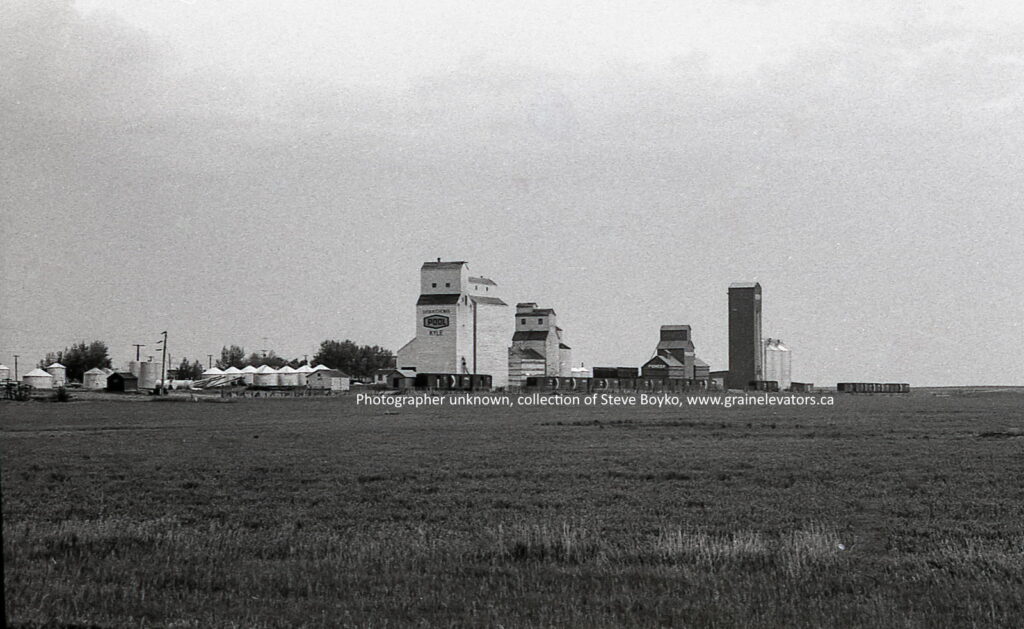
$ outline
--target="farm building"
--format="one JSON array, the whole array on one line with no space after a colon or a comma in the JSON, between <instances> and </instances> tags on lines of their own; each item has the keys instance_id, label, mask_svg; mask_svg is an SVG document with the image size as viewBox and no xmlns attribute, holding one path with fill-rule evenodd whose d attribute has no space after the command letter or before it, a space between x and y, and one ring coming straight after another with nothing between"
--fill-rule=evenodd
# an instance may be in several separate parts
<instances>
[{"instance_id":1,"label":"farm building","mask_svg":"<svg viewBox=\"0 0 1024 629\"><path fill-rule=\"evenodd\" d=\"M83 374L83 388L90 390L98 390L106 388L107 375L102 369L93 367Z\"/></svg>"},{"instance_id":2,"label":"farm building","mask_svg":"<svg viewBox=\"0 0 1024 629\"><path fill-rule=\"evenodd\" d=\"M58 362L55 362L44 369L53 377L53 387L63 387L66 383L66 367Z\"/></svg>"},{"instance_id":3,"label":"farm building","mask_svg":"<svg viewBox=\"0 0 1024 629\"><path fill-rule=\"evenodd\" d=\"M509 386L523 386L529 377L544 376L547 371L547 362L544 355L534 349L526 347L518 347L514 346L509 349Z\"/></svg>"},{"instance_id":4,"label":"farm building","mask_svg":"<svg viewBox=\"0 0 1024 629\"><path fill-rule=\"evenodd\" d=\"M379 384L395 389L404 389L411 388L415 385L416 373L415 371L392 368L379 370L386 373L380 374Z\"/></svg>"},{"instance_id":5,"label":"farm building","mask_svg":"<svg viewBox=\"0 0 1024 629\"><path fill-rule=\"evenodd\" d=\"M764 380L762 334L762 292L760 284L756 282L739 282L730 285L728 291L729 323L728 342L729 368L726 386L731 389L746 389L751 382Z\"/></svg>"},{"instance_id":6,"label":"farm building","mask_svg":"<svg viewBox=\"0 0 1024 629\"><path fill-rule=\"evenodd\" d=\"M138 377L130 372L115 372L107 377L107 390L114 392L134 392L138 391Z\"/></svg>"},{"instance_id":7,"label":"farm building","mask_svg":"<svg viewBox=\"0 0 1024 629\"><path fill-rule=\"evenodd\" d=\"M307 376L307 385L310 389L338 391L349 391L352 379L346 374L338 370L325 368L323 369L316 369Z\"/></svg>"},{"instance_id":8,"label":"farm building","mask_svg":"<svg viewBox=\"0 0 1024 629\"><path fill-rule=\"evenodd\" d=\"M202 379L208 379L223 376L225 372L217 367L211 367L202 372Z\"/></svg>"},{"instance_id":9,"label":"farm building","mask_svg":"<svg viewBox=\"0 0 1024 629\"><path fill-rule=\"evenodd\" d=\"M692 373L687 368L686 364L677 359L673 354L667 353L654 356L648 362L641 366L641 375L645 378L685 381L689 381L693 378L686 377Z\"/></svg>"},{"instance_id":10,"label":"farm building","mask_svg":"<svg viewBox=\"0 0 1024 629\"><path fill-rule=\"evenodd\" d=\"M145 362L139 364L140 370L138 376L138 388L150 390L157 388L157 384L160 379L161 373L161 364L153 361Z\"/></svg>"},{"instance_id":11,"label":"farm building","mask_svg":"<svg viewBox=\"0 0 1024 629\"><path fill-rule=\"evenodd\" d=\"M299 379L296 370L288 365L283 365L278 371L278 386L298 386Z\"/></svg>"},{"instance_id":12,"label":"farm building","mask_svg":"<svg viewBox=\"0 0 1024 629\"><path fill-rule=\"evenodd\" d=\"M507 304L499 297L497 283L487 278L470 276L468 265L465 261L443 262L439 259L435 262L425 262L421 268L420 294L416 306L416 336L397 352L396 368L422 373L491 374L494 387L504 388L508 383L508 340L512 333L512 322L507 313Z\"/></svg>"},{"instance_id":13,"label":"farm building","mask_svg":"<svg viewBox=\"0 0 1024 629\"><path fill-rule=\"evenodd\" d=\"M268 365L263 365L256 369L254 376L254 380L253 384L256 386L279 386L279 376L278 371Z\"/></svg>"},{"instance_id":14,"label":"farm building","mask_svg":"<svg viewBox=\"0 0 1024 629\"><path fill-rule=\"evenodd\" d=\"M257 368L251 365L247 365L240 370L240 374L244 377L244 382L250 385L254 383L255 375L257 371Z\"/></svg>"},{"instance_id":15,"label":"farm building","mask_svg":"<svg viewBox=\"0 0 1024 629\"><path fill-rule=\"evenodd\" d=\"M538 308L535 302L523 302L516 305L514 331L508 361L509 378L510 384L522 386L528 376L571 376L571 349L564 341L562 328L557 326L557 313L551 308ZM537 355L543 362L544 371L537 374Z\"/></svg>"},{"instance_id":16,"label":"farm building","mask_svg":"<svg viewBox=\"0 0 1024 629\"><path fill-rule=\"evenodd\" d=\"M50 373L39 368L36 368L26 374L22 377L23 384L29 385L37 389L52 389L54 386L54 378Z\"/></svg>"},{"instance_id":17,"label":"farm building","mask_svg":"<svg viewBox=\"0 0 1024 629\"><path fill-rule=\"evenodd\" d=\"M242 370L234 366L229 366L223 371L223 375L236 378L243 377Z\"/></svg>"},{"instance_id":18,"label":"farm building","mask_svg":"<svg viewBox=\"0 0 1024 629\"><path fill-rule=\"evenodd\" d=\"M302 387L307 385L307 377L313 370L308 364L304 364L296 369L296 375L298 386Z\"/></svg>"},{"instance_id":19,"label":"farm building","mask_svg":"<svg viewBox=\"0 0 1024 629\"><path fill-rule=\"evenodd\" d=\"M0 381L6 380L11 377L11 370L7 366L0 364Z\"/></svg>"}]
</instances>

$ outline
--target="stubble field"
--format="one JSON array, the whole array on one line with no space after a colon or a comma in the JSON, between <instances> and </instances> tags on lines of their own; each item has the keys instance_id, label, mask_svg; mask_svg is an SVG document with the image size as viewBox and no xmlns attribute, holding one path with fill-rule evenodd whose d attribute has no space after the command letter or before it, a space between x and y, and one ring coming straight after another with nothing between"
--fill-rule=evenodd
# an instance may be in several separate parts
<instances>
[{"instance_id":1,"label":"stubble field","mask_svg":"<svg viewBox=\"0 0 1024 629\"><path fill-rule=\"evenodd\" d=\"M1019 627L1024 617L1024 393L995 391L948 395L840 396L830 408L546 409L388 409L356 406L352 399L256 399L226 403L140 402L3 403L0 407L5 571L8 619L16 626L188 627L623 626L718 627Z\"/></svg>"}]
</instances>

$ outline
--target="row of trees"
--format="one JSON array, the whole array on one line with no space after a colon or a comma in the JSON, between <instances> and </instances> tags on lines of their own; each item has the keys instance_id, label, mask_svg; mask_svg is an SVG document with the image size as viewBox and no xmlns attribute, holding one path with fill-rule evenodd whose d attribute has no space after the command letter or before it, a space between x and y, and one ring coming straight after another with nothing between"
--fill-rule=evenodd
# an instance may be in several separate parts
<instances>
[{"instance_id":1,"label":"row of trees","mask_svg":"<svg viewBox=\"0 0 1024 629\"><path fill-rule=\"evenodd\" d=\"M310 362L311 366L321 365L340 370L354 377L364 378L370 377L376 369L394 366L394 358L390 350L378 346L358 345L350 340L327 340L322 342L319 349ZM95 367L104 368L112 367L107 345L101 341L94 341L88 344L83 341L61 351L48 353L38 366L44 368L56 362L66 366L66 378L81 381L86 371ZM271 351L267 353L253 352L247 355L242 347L231 345L222 348L220 359L216 361L217 368L224 369L233 366L240 369L250 365L257 367L267 365L277 369L286 365L296 368L306 364L305 360L284 358ZM200 379L205 367L199 360L191 361L184 357L177 368L177 379Z\"/></svg>"},{"instance_id":2,"label":"row of trees","mask_svg":"<svg viewBox=\"0 0 1024 629\"><path fill-rule=\"evenodd\" d=\"M366 378L371 376L376 369L394 366L394 357L390 350L378 346L358 345L350 340L339 341L335 340L322 341L318 351L308 363L312 366L321 365L340 370L354 377ZM246 355L244 348L234 345L222 347L221 358L215 362L218 369L226 369L233 366L240 369L250 365L256 367L264 365L277 369L286 365L296 368L306 364L306 360L294 359L289 360L276 354L272 351L265 354L256 352Z\"/></svg>"},{"instance_id":3,"label":"row of trees","mask_svg":"<svg viewBox=\"0 0 1024 629\"><path fill-rule=\"evenodd\" d=\"M57 352L50 352L38 363L38 367L45 368L54 363L61 363L66 369L66 379L71 380L81 381L86 371L95 368L110 368L111 364L107 345L101 341L93 341L87 344L83 341Z\"/></svg>"}]
</instances>

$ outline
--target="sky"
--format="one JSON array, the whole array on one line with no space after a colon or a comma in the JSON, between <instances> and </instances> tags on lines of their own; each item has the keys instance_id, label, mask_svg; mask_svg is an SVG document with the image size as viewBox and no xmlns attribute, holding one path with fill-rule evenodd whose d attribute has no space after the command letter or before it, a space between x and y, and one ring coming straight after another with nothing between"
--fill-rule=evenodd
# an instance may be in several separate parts
<instances>
[{"instance_id":1,"label":"sky","mask_svg":"<svg viewBox=\"0 0 1024 629\"><path fill-rule=\"evenodd\" d=\"M1024 7L1018 3L717 1L711 2L400 2L149 0L9 0L0 10L0 363L28 365L77 341L104 340L117 365L133 358L135 342L151 354L165 329L172 358L202 359L229 343L295 358L314 353L322 340L347 338L396 350L414 335L419 266L428 259L467 260L473 273L495 279L507 303L530 301L555 309L577 362L593 365L640 365L653 354L661 324L691 324L698 354L715 369L727 369L727 286L734 281L759 281L764 291L764 336L782 339L793 351L793 379L827 385L840 381L899 381L920 385L1024 385L1024 211Z\"/></svg>"}]
</instances>

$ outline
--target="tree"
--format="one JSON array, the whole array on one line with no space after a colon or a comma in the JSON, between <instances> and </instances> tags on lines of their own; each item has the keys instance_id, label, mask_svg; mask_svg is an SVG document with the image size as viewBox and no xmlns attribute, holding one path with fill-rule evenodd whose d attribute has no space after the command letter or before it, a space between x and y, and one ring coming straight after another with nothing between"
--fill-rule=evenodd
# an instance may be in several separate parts
<instances>
[{"instance_id":1,"label":"tree","mask_svg":"<svg viewBox=\"0 0 1024 629\"><path fill-rule=\"evenodd\" d=\"M107 345L101 341L93 341L87 344L83 341L55 353L47 353L45 358L39 363L39 367L44 368L55 362L62 364L66 369L66 380L71 381L82 381L85 372L93 368L109 368L111 364Z\"/></svg>"},{"instance_id":2,"label":"tree","mask_svg":"<svg viewBox=\"0 0 1024 629\"><path fill-rule=\"evenodd\" d=\"M245 357L245 352L243 348L232 344L230 347L226 346L222 348L221 357L216 363L216 367L223 370L233 366L240 369L244 367L248 364Z\"/></svg>"},{"instance_id":3,"label":"tree","mask_svg":"<svg viewBox=\"0 0 1024 629\"><path fill-rule=\"evenodd\" d=\"M312 363L322 364L328 367L342 370L352 376L363 378L369 377L378 369L393 366L393 356L391 351L377 346L360 346L349 340L342 341L328 340L321 343L319 351L314 355Z\"/></svg>"},{"instance_id":4,"label":"tree","mask_svg":"<svg viewBox=\"0 0 1024 629\"><path fill-rule=\"evenodd\" d=\"M191 363L190 364L187 358L183 358L177 369L177 378L183 380L194 380L201 379L204 370L200 361L196 360Z\"/></svg>"},{"instance_id":5,"label":"tree","mask_svg":"<svg viewBox=\"0 0 1024 629\"><path fill-rule=\"evenodd\" d=\"M253 352L248 359L248 364L257 367L264 365L268 365L274 369L278 369L287 364L289 361L282 357L278 356L271 350L268 354L261 354L257 352Z\"/></svg>"}]
</instances>

